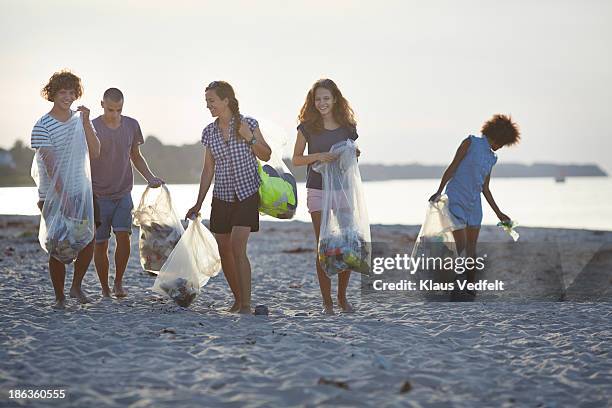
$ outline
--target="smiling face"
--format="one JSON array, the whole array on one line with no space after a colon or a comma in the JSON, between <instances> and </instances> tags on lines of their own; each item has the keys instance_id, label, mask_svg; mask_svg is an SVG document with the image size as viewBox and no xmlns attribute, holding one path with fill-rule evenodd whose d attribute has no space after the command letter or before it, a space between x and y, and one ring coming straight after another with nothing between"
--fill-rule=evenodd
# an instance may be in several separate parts
<instances>
[{"instance_id":1,"label":"smiling face","mask_svg":"<svg viewBox=\"0 0 612 408\"><path fill-rule=\"evenodd\" d=\"M110 98L106 98L101 101L101 106L104 111L104 116L107 121L112 123L119 122L121 118L121 114L123 105L123 100L118 101L114 101Z\"/></svg>"},{"instance_id":2,"label":"smiling face","mask_svg":"<svg viewBox=\"0 0 612 408\"><path fill-rule=\"evenodd\" d=\"M219 97L214 89L212 89L205 92L206 105L210 112L213 117L218 117L224 112L228 109L229 100L228 98L222 99Z\"/></svg>"},{"instance_id":3,"label":"smiling face","mask_svg":"<svg viewBox=\"0 0 612 408\"><path fill-rule=\"evenodd\" d=\"M322 87L315 89L314 100L315 107L322 116L326 116L332 113L335 102L335 98L333 96L331 91Z\"/></svg>"},{"instance_id":4,"label":"smiling face","mask_svg":"<svg viewBox=\"0 0 612 408\"><path fill-rule=\"evenodd\" d=\"M61 89L57 91L53 98L54 105L58 110L66 111L70 110L71 105L77 98L76 91L73 89Z\"/></svg>"}]
</instances>

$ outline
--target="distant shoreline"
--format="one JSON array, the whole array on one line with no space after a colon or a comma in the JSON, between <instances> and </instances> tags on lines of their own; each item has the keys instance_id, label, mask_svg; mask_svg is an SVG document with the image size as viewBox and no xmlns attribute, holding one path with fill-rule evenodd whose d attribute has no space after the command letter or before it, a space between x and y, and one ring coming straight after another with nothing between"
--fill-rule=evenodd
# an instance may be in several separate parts
<instances>
[{"instance_id":1,"label":"distant shoreline","mask_svg":"<svg viewBox=\"0 0 612 408\"><path fill-rule=\"evenodd\" d=\"M202 152L200 144L178 146L162 144L157 138L150 135L140 149L154 173L163 178L166 182L174 184L189 184L198 183L202 168ZM546 177L562 179L570 177L608 177L607 173L597 164L564 164L542 163L525 164L513 163L499 163L493 168L492 177ZM363 163L359 165L363 181L382 181L416 179L439 179L447 166L444 165L426 165L415 163L392 165ZM0 187L20 187L35 186L30 175L31 164L35 152L21 143L16 143L12 149L2 152L6 159L6 166L0 161ZM306 166L297 167L293 166L290 158L284 158L284 162L294 175L298 182L306 180ZM143 185L144 179L135 171L135 182Z\"/></svg>"},{"instance_id":2,"label":"distant shoreline","mask_svg":"<svg viewBox=\"0 0 612 408\"><path fill-rule=\"evenodd\" d=\"M403 177L381 178L374 178L363 174L362 171L362 181L367 182L392 181L403 180L422 180L439 179L439 177ZM19 179L14 181L6 178L4 176L0 176L0 188L7 187L35 187L35 183L33 181L23 182L23 179ZM494 173L493 177L498 178L556 178L553 176L531 175L516 176L502 175L495 175ZM197 184L197 180L173 180L168 183L175 184L187 184L185 185ZM574 176L568 176L564 178L581 178L592 177L609 178L609 175L576 175ZM146 183L144 179L135 173L134 182L135 185L145 185ZM297 182L306 182L305 178L300 178L296 177Z\"/></svg>"},{"instance_id":3,"label":"distant shoreline","mask_svg":"<svg viewBox=\"0 0 612 408\"><path fill-rule=\"evenodd\" d=\"M383 181L410 180L416 180L439 179L439 176L399 177L383 178L375 177L365 174L362 169L362 181L366 182ZM10 178L2 175L0 178L0 188L5 187L35 187L35 183L32 179L24 181L22 177L14 180ZM531 175L501 175L493 174L492 177L497 178L555 178L555 176ZM172 184L197 184L197 180L171 180L167 181ZM609 178L608 174L602 175L577 175L567 176L564 178L577 178L594 177ZM135 173L134 182L135 185L145 185L146 183L144 179L139 175ZM304 182L306 181L305 177L296 177L297 182Z\"/></svg>"}]
</instances>

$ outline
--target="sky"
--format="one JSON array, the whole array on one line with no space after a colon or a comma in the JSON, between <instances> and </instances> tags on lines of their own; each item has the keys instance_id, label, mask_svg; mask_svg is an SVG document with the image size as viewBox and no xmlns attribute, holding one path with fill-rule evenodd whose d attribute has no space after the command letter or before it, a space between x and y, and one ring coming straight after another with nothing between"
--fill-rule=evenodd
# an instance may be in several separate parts
<instances>
[{"instance_id":1,"label":"sky","mask_svg":"<svg viewBox=\"0 0 612 408\"><path fill-rule=\"evenodd\" d=\"M156 1L69 1L0 0L0 88L6 92L0 99L0 147L9 148L18 138L28 144L32 126L52 106L40 96L40 90L54 72L67 67L83 79L85 94L80 102L92 109L92 118L101 114L100 99L105 89L118 86L125 94L124 114L138 119L145 136L154 135L166 144L190 144L199 141L202 128L212 120L204 105L204 86L214 80L228 80L236 90L242 113L276 123L288 134L287 156L292 150L298 112L312 83L323 76L335 80L357 114L362 162L392 164L415 163L448 164L462 139L470 134L477 134L483 122L496 113L510 114L521 127L523 141L517 146L497 151L501 162L595 163L612 173L612 129L608 119L612 105L612 2L608 1L368 1Z\"/></svg>"}]
</instances>

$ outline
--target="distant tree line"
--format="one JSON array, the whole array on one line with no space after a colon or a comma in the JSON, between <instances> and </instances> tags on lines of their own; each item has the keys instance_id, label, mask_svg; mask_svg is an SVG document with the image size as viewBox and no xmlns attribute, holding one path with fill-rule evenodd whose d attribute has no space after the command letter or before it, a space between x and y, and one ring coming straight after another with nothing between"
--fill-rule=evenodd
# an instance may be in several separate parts
<instances>
[{"instance_id":1,"label":"distant tree line","mask_svg":"<svg viewBox=\"0 0 612 408\"><path fill-rule=\"evenodd\" d=\"M162 144L155 136L148 136L141 149L153 172L172 184L185 184L198 183L203 162L204 149L200 143L178 146ZM510 163L500 163L494 167L493 176L498 177L556 177L607 176L606 172L596 165L573 165L542 163L537 163L529 165ZM398 165L360 164L360 171L364 181L378 181L395 179L434 178L439 178L444 170L445 166L416 164ZM11 165L0 164L0 186L33 186L34 183L30 175L31 167L34 151L18 139L10 150L0 149L0 154L5 155L10 154L12 161ZM284 161L295 176L298 181L305 181L306 175L306 167L293 167L290 159L285 157ZM144 183L144 179L135 171L135 183Z\"/></svg>"}]
</instances>

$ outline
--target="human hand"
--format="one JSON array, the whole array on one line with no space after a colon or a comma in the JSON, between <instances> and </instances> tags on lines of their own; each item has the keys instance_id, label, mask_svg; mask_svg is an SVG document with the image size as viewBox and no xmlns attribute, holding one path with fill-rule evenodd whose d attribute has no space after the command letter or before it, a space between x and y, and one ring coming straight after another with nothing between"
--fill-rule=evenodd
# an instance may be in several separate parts
<instances>
[{"instance_id":1,"label":"human hand","mask_svg":"<svg viewBox=\"0 0 612 408\"><path fill-rule=\"evenodd\" d=\"M442 193L438 191L431 196L428 201L433 203L437 202L440 198L441 194Z\"/></svg>"},{"instance_id":2,"label":"human hand","mask_svg":"<svg viewBox=\"0 0 612 408\"><path fill-rule=\"evenodd\" d=\"M82 105L81 105L77 107L77 111L79 111L81 112L81 116L84 123L88 122L89 120L90 113L90 109Z\"/></svg>"},{"instance_id":3,"label":"human hand","mask_svg":"<svg viewBox=\"0 0 612 408\"><path fill-rule=\"evenodd\" d=\"M152 188L157 188L166 183L165 182L163 179L162 179L158 177L154 177L149 180L148 181L148 186Z\"/></svg>"},{"instance_id":4,"label":"human hand","mask_svg":"<svg viewBox=\"0 0 612 408\"><path fill-rule=\"evenodd\" d=\"M239 134L245 141L249 142L253 139L254 135L252 131L250 129L248 124L245 120L241 120L241 125L239 130Z\"/></svg>"},{"instance_id":5,"label":"human hand","mask_svg":"<svg viewBox=\"0 0 612 408\"><path fill-rule=\"evenodd\" d=\"M335 161L339 156L340 155L336 154L327 152L325 153L317 153L317 161L324 162L322 163L327 163Z\"/></svg>"},{"instance_id":6,"label":"human hand","mask_svg":"<svg viewBox=\"0 0 612 408\"><path fill-rule=\"evenodd\" d=\"M503 213L499 212L497 215L499 219L502 223L506 223L511 222L511 218Z\"/></svg>"},{"instance_id":7,"label":"human hand","mask_svg":"<svg viewBox=\"0 0 612 408\"><path fill-rule=\"evenodd\" d=\"M202 204L197 204L188 210L185 216L186 221L188 219L194 220L193 219L200 215L201 205Z\"/></svg>"}]
</instances>

